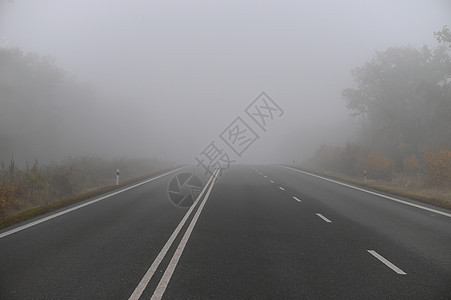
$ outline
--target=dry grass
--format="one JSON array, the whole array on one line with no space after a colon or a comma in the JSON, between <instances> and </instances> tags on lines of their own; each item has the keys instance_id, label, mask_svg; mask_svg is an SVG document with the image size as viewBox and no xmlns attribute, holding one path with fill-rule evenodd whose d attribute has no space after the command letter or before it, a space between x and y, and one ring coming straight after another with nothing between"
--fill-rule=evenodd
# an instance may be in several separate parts
<instances>
[{"instance_id":1,"label":"dry grass","mask_svg":"<svg viewBox=\"0 0 451 300\"><path fill-rule=\"evenodd\" d=\"M30 219L71 205L112 191L137 182L171 171L176 168L170 168L168 169L160 170L144 176L142 176L125 181L119 185L106 186L101 188L97 189L62 200L49 204L37 207L12 215L0 218L0 229L7 227L20 222L25 221Z\"/></svg>"},{"instance_id":2,"label":"dry grass","mask_svg":"<svg viewBox=\"0 0 451 300\"><path fill-rule=\"evenodd\" d=\"M308 169L298 168L298 169L322 176L353 184L360 187L364 187L395 195L412 199L436 206L448 209L451 209L451 190L431 189L416 187L407 187L379 180L367 180L366 184L364 183L363 178L358 178L346 176L341 174L329 171L322 171L315 169Z\"/></svg>"}]
</instances>

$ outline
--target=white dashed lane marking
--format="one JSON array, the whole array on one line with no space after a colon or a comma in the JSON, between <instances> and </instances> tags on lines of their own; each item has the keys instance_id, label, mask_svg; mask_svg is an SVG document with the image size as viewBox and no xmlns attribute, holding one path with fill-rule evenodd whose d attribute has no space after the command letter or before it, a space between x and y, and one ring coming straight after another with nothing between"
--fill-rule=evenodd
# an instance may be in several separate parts
<instances>
[{"instance_id":1,"label":"white dashed lane marking","mask_svg":"<svg viewBox=\"0 0 451 300\"><path fill-rule=\"evenodd\" d=\"M316 213L316 215L326 222L329 223L333 222L321 214L320 213Z\"/></svg>"},{"instance_id":2,"label":"white dashed lane marking","mask_svg":"<svg viewBox=\"0 0 451 300\"><path fill-rule=\"evenodd\" d=\"M398 274L402 275L406 275L406 273L393 264L375 251L373 250L367 250L368 252L376 258L387 266Z\"/></svg>"}]
</instances>

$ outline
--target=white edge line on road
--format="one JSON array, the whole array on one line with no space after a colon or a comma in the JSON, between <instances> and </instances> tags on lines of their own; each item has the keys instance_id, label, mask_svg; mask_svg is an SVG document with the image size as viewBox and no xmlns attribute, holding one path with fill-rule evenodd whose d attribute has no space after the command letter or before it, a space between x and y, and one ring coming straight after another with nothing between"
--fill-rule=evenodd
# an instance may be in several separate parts
<instances>
[{"instance_id":1,"label":"white edge line on road","mask_svg":"<svg viewBox=\"0 0 451 300\"><path fill-rule=\"evenodd\" d=\"M279 189L284 191L285 189L284 188L279 186Z\"/></svg>"},{"instance_id":2,"label":"white edge line on road","mask_svg":"<svg viewBox=\"0 0 451 300\"><path fill-rule=\"evenodd\" d=\"M333 222L321 214L320 213L316 213L316 215L325 221L325 222L329 223Z\"/></svg>"},{"instance_id":3,"label":"white edge line on road","mask_svg":"<svg viewBox=\"0 0 451 300\"><path fill-rule=\"evenodd\" d=\"M394 271L398 274L402 275L406 275L406 273L393 264L375 251L373 250L367 250L368 252L376 258Z\"/></svg>"},{"instance_id":4,"label":"white edge line on road","mask_svg":"<svg viewBox=\"0 0 451 300\"><path fill-rule=\"evenodd\" d=\"M317 175L296 169L289 167L285 166L281 166L292 170L293 170L297 172L312 176L318 178L334 183L347 187L364 192L387 199L393 201L407 205L411 206L428 211L445 216L450 217L451 219L451 214L449 213L434 209L430 208L420 205L412 203L392 197L381 194L374 192L361 188L330 179Z\"/></svg>"},{"instance_id":5,"label":"white edge line on road","mask_svg":"<svg viewBox=\"0 0 451 300\"><path fill-rule=\"evenodd\" d=\"M294 196L292 198L298 202L300 202L302 201L298 198Z\"/></svg>"},{"instance_id":6,"label":"white edge line on road","mask_svg":"<svg viewBox=\"0 0 451 300\"><path fill-rule=\"evenodd\" d=\"M151 298L151 300L158 300L162 298L165 291L168 285L177 265L187 243L201 213L205 204L207 201L213 187L218 174L216 171L213 181L208 190L198 209L195 214L174 254L160 281Z\"/></svg>"},{"instance_id":7,"label":"white edge line on road","mask_svg":"<svg viewBox=\"0 0 451 300\"><path fill-rule=\"evenodd\" d=\"M158 176L144 181L134 185L106 195L101 197L65 210L55 213L51 215L37 220L18 227L5 232L0 234L0 238L2 238L26 229L55 218L68 213L103 200L118 194L137 187L177 171L185 167L181 167L177 169Z\"/></svg>"},{"instance_id":8,"label":"white edge line on road","mask_svg":"<svg viewBox=\"0 0 451 300\"><path fill-rule=\"evenodd\" d=\"M139 299L151 279L156 271L158 267L172 245L177 236L189 217L199 201L208 187L213 178L214 173L208 181L196 200L191 206L170 237L153 262L132 294L129 298L129 300L135 300Z\"/></svg>"}]
</instances>

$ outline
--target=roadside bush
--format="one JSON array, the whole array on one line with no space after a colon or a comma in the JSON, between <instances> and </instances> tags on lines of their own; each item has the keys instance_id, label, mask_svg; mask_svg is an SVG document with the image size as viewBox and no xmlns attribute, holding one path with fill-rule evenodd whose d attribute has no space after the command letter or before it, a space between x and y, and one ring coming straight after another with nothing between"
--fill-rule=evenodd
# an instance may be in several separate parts
<instances>
[{"instance_id":1,"label":"roadside bush","mask_svg":"<svg viewBox=\"0 0 451 300\"><path fill-rule=\"evenodd\" d=\"M438 148L434 151L426 151L423 156L427 177L430 185L440 188L447 188L451 187L451 150Z\"/></svg>"},{"instance_id":2,"label":"roadside bush","mask_svg":"<svg viewBox=\"0 0 451 300\"><path fill-rule=\"evenodd\" d=\"M368 178L387 179L391 179L393 168L393 162L390 158L383 154L379 153L370 153L364 162L363 165L368 174Z\"/></svg>"},{"instance_id":3,"label":"roadside bush","mask_svg":"<svg viewBox=\"0 0 451 300\"><path fill-rule=\"evenodd\" d=\"M315 158L315 164L321 168L327 170L334 170L336 171L340 169L342 153L342 151L341 147L333 146L322 145L318 150L316 153Z\"/></svg>"},{"instance_id":4,"label":"roadside bush","mask_svg":"<svg viewBox=\"0 0 451 300\"><path fill-rule=\"evenodd\" d=\"M407 174L412 175L418 171L419 167L419 162L418 158L414 155L411 155L411 156L404 158L402 162L403 166L403 170L405 174Z\"/></svg>"},{"instance_id":5,"label":"roadside bush","mask_svg":"<svg viewBox=\"0 0 451 300\"><path fill-rule=\"evenodd\" d=\"M363 166L364 162L367 158L368 154L368 150L360 146L353 142L347 141L344 147L343 151L343 155L341 158L342 169L338 171L340 171L347 175L354 176L360 176L365 168Z\"/></svg>"}]
</instances>

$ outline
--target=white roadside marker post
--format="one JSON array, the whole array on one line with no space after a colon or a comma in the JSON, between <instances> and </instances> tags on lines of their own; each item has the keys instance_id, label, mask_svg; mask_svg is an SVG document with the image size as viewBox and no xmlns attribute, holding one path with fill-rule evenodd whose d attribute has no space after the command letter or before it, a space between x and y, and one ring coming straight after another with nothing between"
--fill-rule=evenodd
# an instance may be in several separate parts
<instances>
[{"instance_id":1,"label":"white roadside marker post","mask_svg":"<svg viewBox=\"0 0 451 300\"><path fill-rule=\"evenodd\" d=\"M119 173L120 175L119 170L118 168L116 171L116 184L118 187L119 183Z\"/></svg>"}]
</instances>

